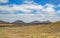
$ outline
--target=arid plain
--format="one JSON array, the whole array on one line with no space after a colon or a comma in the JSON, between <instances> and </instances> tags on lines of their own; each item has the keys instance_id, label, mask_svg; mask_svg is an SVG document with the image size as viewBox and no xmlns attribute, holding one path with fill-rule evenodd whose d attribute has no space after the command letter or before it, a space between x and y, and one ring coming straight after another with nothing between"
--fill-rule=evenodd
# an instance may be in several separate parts
<instances>
[{"instance_id":1,"label":"arid plain","mask_svg":"<svg viewBox=\"0 0 60 38\"><path fill-rule=\"evenodd\" d=\"M0 38L60 38L60 22L55 22L57 23L47 24L0 24Z\"/></svg>"}]
</instances>

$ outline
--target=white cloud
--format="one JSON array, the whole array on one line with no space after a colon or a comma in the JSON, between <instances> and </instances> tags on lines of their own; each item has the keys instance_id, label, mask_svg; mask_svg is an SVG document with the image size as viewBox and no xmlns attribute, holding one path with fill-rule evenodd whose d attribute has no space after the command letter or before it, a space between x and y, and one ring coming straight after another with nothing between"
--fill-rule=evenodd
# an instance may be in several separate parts
<instances>
[{"instance_id":1,"label":"white cloud","mask_svg":"<svg viewBox=\"0 0 60 38\"><path fill-rule=\"evenodd\" d=\"M56 14L57 12L54 8L55 6L51 4L48 4L47 2L47 4L43 6L36 3L32 1L29 2L28 0L26 3L26 0L23 4L19 5L13 5L9 6L9 5L4 6L0 6L0 11L5 11L9 12L9 15L2 15L4 14L0 15L0 19L7 21L11 21L12 19L12 21L17 20L22 20L26 22L30 22L34 20L44 21L49 20L54 22L55 21L59 20L60 19L58 15ZM19 14L16 14L15 16L14 12L16 11L21 11L25 13L23 15ZM35 14L29 14L34 10L35 10ZM59 12L59 11L58 10L58 12ZM16 12L16 13L17 13L18 12ZM11 19L10 20L10 18L11 18Z\"/></svg>"},{"instance_id":2,"label":"white cloud","mask_svg":"<svg viewBox=\"0 0 60 38\"><path fill-rule=\"evenodd\" d=\"M58 10L57 13L60 13L60 10Z\"/></svg>"},{"instance_id":3,"label":"white cloud","mask_svg":"<svg viewBox=\"0 0 60 38\"><path fill-rule=\"evenodd\" d=\"M60 4L58 4L58 7L60 7Z\"/></svg>"},{"instance_id":4,"label":"white cloud","mask_svg":"<svg viewBox=\"0 0 60 38\"><path fill-rule=\"evenodd\" d=\"M5 14L1 15L0 13L0 20L9 21L7 22L12 22L16 20L21 20L25 22L30 22L36 20L41 21L45 21L49 20L53 22L60 20L60 18L56 16L56 17L43 16L30 14L21 14L23 15L15 14L7 14L9 15Z\"/></svg>"},{"instance_id":5,"label":"white cloud","mask_svg":"<svg viewBox=\"0 0 60 38\"><path fill-rule=\"evenodd\" d=\"M0 0L0 3L7 3L9 1L7 0Z\"/></svg>"},{"instance_id":6,"label":"white cloud","mask_svg":"<svg viewBox=\"0 0 60 38\"><path fill-rule=\"evenodd\" d=\"M55 5L47 3L45 6L48 7L55 7Z\"/></svg>"}]
</instances>

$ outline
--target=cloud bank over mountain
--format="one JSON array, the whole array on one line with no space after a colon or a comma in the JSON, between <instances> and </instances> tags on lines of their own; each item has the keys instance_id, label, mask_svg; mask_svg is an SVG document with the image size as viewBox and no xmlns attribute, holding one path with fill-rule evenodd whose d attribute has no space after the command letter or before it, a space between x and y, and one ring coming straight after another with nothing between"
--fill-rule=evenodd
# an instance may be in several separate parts
<instances>
[{"instance_id":1,"label":"cloud bank over mountain","mask_svg":"<svg viewBox=\"0 0 60 38\"><path fill-rule=\"evenodd\" d=\"M25 0L22 4L18 5L17 4L5 5L0 5L0 20L8 21L11 22L17 20L22 20L26 22L30 22L35 20L42 21L47 21L48 20L53 22L58 21L60 21L60 10L56 10L56 7L57 9L60 5L60 4L56 5L51 4L47 3L44 5L39 4L33 1L27 0ZM2 0L2 2L3 2L3 1Z\"/></svg>"}]
</instances>

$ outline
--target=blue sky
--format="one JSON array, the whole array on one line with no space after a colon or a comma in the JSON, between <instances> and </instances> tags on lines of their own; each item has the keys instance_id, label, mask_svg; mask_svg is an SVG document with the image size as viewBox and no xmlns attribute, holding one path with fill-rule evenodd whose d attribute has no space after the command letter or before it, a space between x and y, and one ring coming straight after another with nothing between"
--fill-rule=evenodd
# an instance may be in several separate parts
<instances>
[{"instance_id":1,"label":"blue sky","mask_svg":"<svg viewBox=\"0 0 60 38\"><path fill-rule=\"evenodd\" d=\"M60 21L60 0L0 0L0 20L11 22L15 21L16 20L22 20L26 22L30 22L35 20L42 21L48 21L48 20L53 22L58 21ZM46 18L47 18L47 19L46 20Z\"/></svg>"},{"instance_id":2,"label":"blue sky","mask_svg":"<svg viewBox=\"0 0 60 38\"><path fill-rule=\"evenodd\" d=\"M43 5L47 3L56 4L54 5L60 4L60 0L33 0L35 2L39 4L42 4ZM1 1L1 4L21 4L26 0L8 0L8 2L6 3L2 3ZM28 0L30 1L32 0L30 0Z\"/></svg>"}]
</instances>

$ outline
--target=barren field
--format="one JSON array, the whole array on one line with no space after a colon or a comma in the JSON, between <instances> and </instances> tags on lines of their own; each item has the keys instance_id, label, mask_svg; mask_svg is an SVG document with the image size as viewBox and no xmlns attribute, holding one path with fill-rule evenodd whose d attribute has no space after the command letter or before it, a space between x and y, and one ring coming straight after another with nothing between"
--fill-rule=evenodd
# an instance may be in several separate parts
<instances>
[{"instance_id":1,"label":"barren field","mask_svg":"<svg viewBox=\"0 0 60 38\"><path fill-rule=\"evenodd\" d=\"M5 27L7 26L3 27L0 27L0 38L60 38L60 23L57 23L53 24L45 24L47 25L43 24L35 25L29 24L31 25L26 24L26 26L22 25L24 26L17 26L19 25L15 26L13 26L9 27L11 26ZM3 24L3 26L4 26L4 25Z\"/></svg>"}]
</instances>

